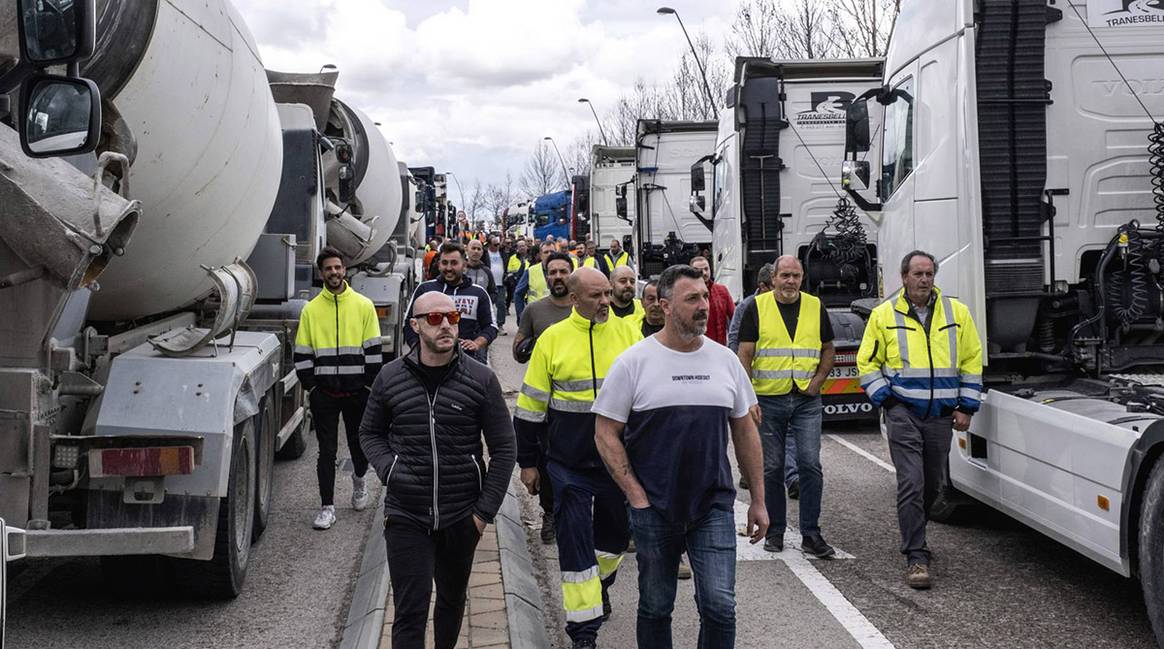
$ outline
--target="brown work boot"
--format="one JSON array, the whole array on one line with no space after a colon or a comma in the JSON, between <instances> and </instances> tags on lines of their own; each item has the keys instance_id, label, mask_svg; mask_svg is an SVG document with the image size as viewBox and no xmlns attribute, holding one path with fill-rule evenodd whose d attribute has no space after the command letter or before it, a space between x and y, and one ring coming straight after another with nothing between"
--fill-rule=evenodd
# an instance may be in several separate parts
<instances>
[{"instance_id":1,"label":"brown work boot","mask_svg":"<svg viewBox=\"0 0 1164 649\"><path fill-rule=\"evenodd\" d=\"M914 589L921 590L930 589L931 583L928 566L921 564L911 564L907 570L906 581L908 586Z\"/></svg>"}]
</instances>

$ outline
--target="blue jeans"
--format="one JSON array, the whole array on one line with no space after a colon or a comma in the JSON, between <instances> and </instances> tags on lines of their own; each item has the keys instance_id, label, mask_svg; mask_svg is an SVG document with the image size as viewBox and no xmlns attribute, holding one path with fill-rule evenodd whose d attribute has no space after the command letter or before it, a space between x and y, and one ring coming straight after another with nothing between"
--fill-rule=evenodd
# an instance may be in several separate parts
<instances>
[{"instance_id":1,"label":"blue jeans","mask_svg":"<svg viewBox=\"0 0 1164 649\"><path fill-rule=\"evenodd\" d=\"M671 623L677 586L677 572L681 554L686 550L694 576L696 605L700 616L699 649L731 649L734 645L736 628L735 609L736 542L733 512L720 509L712 509L700 519L684 524L670 523L659 510L652 507L645 509L630 509L638 569L639 602L636 633L638 649L672 649Z\"/></svg>"},{"instance_id":2,"label":"blue jeans","mask_svg":"<svg viewBox=\"0 0 1164 649\"><path fill-rule=\"evenodd\" d=\"M764 461L765 495L770 524L768 538L781 538L787 525L787 508L784 478L785 464L785 442L789 436L795 441L800 487L799 527L803 536L820 534L819 521L823 483L820 459L822 409L820 396L811 397L800 393L758 397L762 415L760 430Z\"/></svg>"}]
</instances>

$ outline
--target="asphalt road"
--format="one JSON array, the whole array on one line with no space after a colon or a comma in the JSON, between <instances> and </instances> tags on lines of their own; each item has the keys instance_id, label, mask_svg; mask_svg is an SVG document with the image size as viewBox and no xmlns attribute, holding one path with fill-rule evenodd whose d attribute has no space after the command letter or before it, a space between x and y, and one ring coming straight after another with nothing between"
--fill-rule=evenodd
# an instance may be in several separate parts
<instances>
[{"instance_id":1,"label":"asphalt road","mask_svg":"<svg viewBox=\"0 0 1164 649\"><path fill-rule=\"evenodd\" d=\"M769 554L741 539L737 572L737 647L889 647L1144 648L1155 647L1138 584L1113 574L1084 557L1002 515L984 509L974 513L969 524L954 526L930 523L928 542L934 553L932 591L915 591L906 587L895 514L895 480L886 443L874 425L827 427L822 445L825 486L821 524L826 539L849 557L830 561L808 560L799 550L799 534L790 529L783 554ZM555 547L540 545L540 514L535 497L523 497L523 514L546 606L546 619L554 647L570 647L563 630ZM637 598L637 573L634 555L627 555L612 593L615 613L599 634L600 647L633 647ZM676 647L693 647L699 629L691 581L680 581L672 627ZM495 354L495 366L507 391L519 389L524 367ZM737 515L746 509L747 491L738 492ZM790 507L789 520L796 524L795 502Z\"/></svg>"},{"instance_id":2,"label":"asphalt road","mask_svg":"<svg viewBox=\"0 0 1164 649\"><path fill-rule=\"evenodd\" d=\"M266 532L252 548L251 561L243 593L236 600L215 602L191 600L174 591L156 571L133 574L116 587L104 580L98 560L89 558L27 560L10 581L7 649L50 648L124 649L258 647L330 647L338 644L347 613L367 533L375 512L375 504L361 513L350 509L350 461L346 461L336 479L337 524L328 531L315 531L310 526L319 506L315 474L316 442L311 434L307 451L298 461L276 461L274 506ZM379 503L379 482L368 480L374 503ZM341 441L340 456L346 456L346 445Z\"/></svg>"}]
</instances>

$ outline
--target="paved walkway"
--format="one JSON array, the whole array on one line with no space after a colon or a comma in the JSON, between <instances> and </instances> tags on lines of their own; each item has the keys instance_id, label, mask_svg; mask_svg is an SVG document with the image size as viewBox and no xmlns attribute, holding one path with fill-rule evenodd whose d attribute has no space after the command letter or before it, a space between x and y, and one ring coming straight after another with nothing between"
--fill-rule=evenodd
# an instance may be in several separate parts
<instances>
[{"instance_id":1,"label":"paved walkway","mask_svg":"<svg viewBox=\"0 0 1164 649\"><path fill-rule=\"evenodd\" d=\"M488 526L477 547L464 622L456 649L501 648L510 647L507 617L496 531L493 526ZM394 612L391 592L386 603L385 624L379 649L391 649L391 629ZM433 648L433 633L430 603L430 614L426 636L426 647Z\"/></svg>"}]
</instances>

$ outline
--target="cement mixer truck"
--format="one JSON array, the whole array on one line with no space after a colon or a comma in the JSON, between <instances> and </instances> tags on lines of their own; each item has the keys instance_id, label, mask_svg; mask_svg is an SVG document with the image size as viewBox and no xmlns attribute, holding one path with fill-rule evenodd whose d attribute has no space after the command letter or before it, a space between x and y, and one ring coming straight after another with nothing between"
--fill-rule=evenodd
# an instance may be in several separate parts
<instances>
[{"instance_id":1,"label":"cement mixer truck","mask_svg":"<svg viewBox=\"0 0 1164 649\"><path fill-rule=\"evenodd\" d=\"M368 116L334 97L335 69L311 75L267 73L246 25L227 0L19 0L17 14L0 16L0 51L20 58L0 59L0 93L18 89L19 103L0 132L0 369L0 519L25 532L22 553L31 557L161 555L180 587L209 597L234 597L243 587L251 544L262 532L271 510L274 455L296 457L304 452L304 396L290 359L299 310L313 292L313 261L325 242L342 250L354 281L363 273L406 296L411 275L394 273L399 264L375 260L397 230L401 212L402 174L385 139ZM67 77L43 74L49 65L66 67ZM398 337L390 329L385 344L392 350Z\"/></svg>"}]
</instances>

